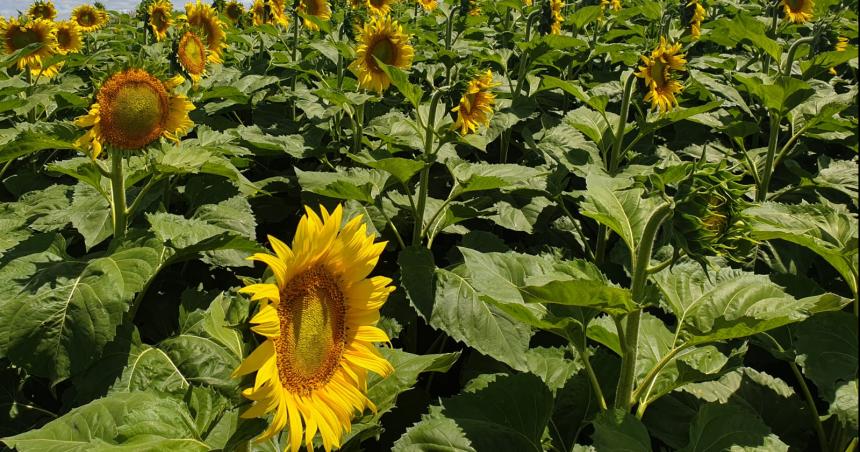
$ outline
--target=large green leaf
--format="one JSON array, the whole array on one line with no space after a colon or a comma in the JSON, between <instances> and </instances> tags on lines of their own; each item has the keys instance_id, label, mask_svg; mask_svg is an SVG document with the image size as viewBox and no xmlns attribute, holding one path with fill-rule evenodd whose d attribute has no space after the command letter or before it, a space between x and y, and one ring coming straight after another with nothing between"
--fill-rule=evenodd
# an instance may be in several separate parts
<instances>
[{"instance_id":1,"label":"large green leaf","mask_svg":"<svg viewBox=\"0 0 860 452\"><path fill-rule=\"evenodd\" d=\"M788 451L788 446L775 435L771 433L770 428L754 413L737 405L725 404L703 404L699 410L690 428L689 443L680 451L685 452L719 452L727 450L771 452L778 451Z\"/></svg>"},{"instance_id":2,"label":"large green leaf","mask_svg":"<svg viewBox=\"0 0 860 452\"><path fill-rule=\"evenodd\" d=\"M800 365L805 376L814 382L821 397L829 402L834 401L839 386L856 378L858 365L858 326L856 317L846 312L827 312L812 317L792 328L792 343L798 355L796 359Z\"/></svg>"},{"instance_id":3,"label":"large green leaf","mask_svg":"<svg viewBox=\"0 0 860 452\"><path fill-rule=\"evenodd\" d=\"M609 450L621 452L640 452L651 451L651 441L646 427L635 417L626 411L617 409L611 409L600 414L593 422L595 432L593 436L595 449L600 450Z\"/></svg>"}]
</instances>

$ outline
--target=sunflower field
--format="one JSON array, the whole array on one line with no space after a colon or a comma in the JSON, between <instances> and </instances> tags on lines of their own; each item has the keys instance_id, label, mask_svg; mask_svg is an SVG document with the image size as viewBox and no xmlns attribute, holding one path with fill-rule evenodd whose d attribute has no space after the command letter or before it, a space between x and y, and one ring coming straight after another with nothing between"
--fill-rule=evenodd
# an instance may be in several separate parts
<instances>
[{"instance_id":1,"label":"sunflower field","mask_svg":"<svg viewBox=\"0 0 860 452\"><path fill-rule=\"evenodd\" d=\"M98 3L77 5L65 19L50 0L38 0L0 23L0 450L35 451L577 451L856 451L858 447L858 5L856 0L378 0L141 1L134 12L115 12Z\"/></svg>"}]
</instances>

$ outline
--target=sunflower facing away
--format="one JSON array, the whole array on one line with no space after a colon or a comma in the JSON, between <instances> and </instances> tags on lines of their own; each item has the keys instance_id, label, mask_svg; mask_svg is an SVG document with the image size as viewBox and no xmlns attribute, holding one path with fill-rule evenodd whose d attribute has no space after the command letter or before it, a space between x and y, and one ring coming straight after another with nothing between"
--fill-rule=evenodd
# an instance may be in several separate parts
<instances>
[{"instance_id":1,"label":"sunflower facing away","mask_svg":"<svg viewBox=\"0 0 860 452\"><path fill-rule=\"evenodd\" d=\"M177 45L176 54L177 60L185 72L192 80L195 87L205 74L207 59L205 43L194 33L189 31L182 36Z\"/></svg>"},{"instance_id":2,"label":"sunflower facing away","mask_svg":"<svg viewBox=\"0 0 860 452\"><path fill-rule=\"evenodd\" d=\"M456 121L453 125L454 130L459 128L461 135L476 132L480 124L487 126L493 113L493 107L495 103L495 96L490 89L500 84L493 82L493 73L488 69L486 72L471 80L468 85L466 91L462 97L458 105L450 111L458 113Z\"/></svg>"},{"instance_id":3,"label":"sunflower facing away","mask_svg":"<svg viewBox=\"0 0 860 452\"><path fill-rule=\"evenodd\" d=\"M804 23L810 21L813 16L813 12L814 4L813 0L782 0L782 3L785 15L785 19L793 23Z\"/></svg>"},{"instance_id":4,"label":"sunflower facing away","mask_svg":"<svg viewBox=\"0 0 860 452\"><path fill-rule=\"evenodd\" d=\"M266 338L235 370L233 376L237 377L256 372L254 385L241 393L255 404L241 415L251 419L274 411L271 424L258 440L266 440L288 426L290 451L297 452L304 443L308 451L313 451L313 440L318 430L326 451L339 446L343 433L351 428L351 417L367 408L375 411L375 405L366 396L367 370L383 376L391 374L394 369L378 352L374 343L390 341L385 332L374 326L379 318L379 310L392 290L390 278L380 276L368 277L385 246L385 242L374 243L374 237L367 235L366 226L361 215L354 217L341 228L343 213L340 205L330 213L323 207L319 216L309 208L299 222L291 248L276 238L268 237L276 255L258 253L250 258L268 264L277 283L250 285L240 290L261 302L261 308L251 320L252 330Z\"/></svg>"},{"instance_id":5,"label":"sunflower facing away","mask_svg":"<svg viewBox=\"0 0 860 452\"><path fill-rule=\"evenodd\" d=\"M280 25L286 29L289 24L289 20L285 12L284 3L273 0L255 0L251 8L252 18L253 24L257 26L265 24L271 24Z\"/></svg>"},{"instance_id":6,"label":"sunflower facing away","mask_svg":"<svg viewBox=\"0 0 860 452\"><path fill-rule=\"evenodd\" d=\"M56 27L57 49L60 54L79 53L82 48L82 43L80 30L77 24L71 21L56 22Z\"/></svg>"},{"instance_id":7,"label":"sunflower facing away","mask_svg":"<svg viewBox=\"0 0 860 452\"><path fill-rule=\"evenodd\" d=\"M391 6L396 0L365 0L365 3L371 15L380 16L385 16L389 14L391 10Z\"/></svg>"},{"instance_id":8,"label":"sunflower facing away","mask_svg":"<svg viewBox=\"0 0 860 452\"><path fill-rule=\"evenodd\" d=\"M37 19L54 20L58 14L53 2L49 1L37 0L29 9L28 16L33 19Z\"/></svg>"},{"instance_id":9,"label":"sunflower facing away","mask_svg":"<svg viewBox=\"0 0 860 452\"><path fill-rule=\"evenodd\" d=\"M192 27L196 29L205 40L208 52L208 61L212 63L222 63L223 49L227 46L225 42L226 36L224 29L224 25L218 17L216 10L211 6L207 4L202 4L199 0L194 3L187 3L185 7L186 13L180 18L185 21Z\"/></svg>"},{"instance_id":10,"label":"sunflower facing away","mask_svg":"<svg viewBox=\"0 0 860 452\"><path fill-rule=\"evenodd\" d=\"M115 73L104 82L96 94L96 102L91 107L87 115L79 117L75 122L77 126L90 129L75 144L90 151L92 158L96 158L101 152L104 145L125 150L141 149L161 137L176 141L192 127L193 123L187 114L196 107L183 95L174 94L173 89L185 81L180 75L164 82L142 69L132 68Z\"/></svg>"},{"instance_id":11,"label":"sunflower facing away","mask_svg":"<svg viewBox=\"0 0 860 452\"><path fill-rule=\"evenodd\" d=\"M161 41L165 39L169 29L172 24L172 18L173 6L169 0L156 0L148 7L149 25L157 41Z\"/></svg>"},{"instance_id":12,"label":"sunflower facing away","mask_svg":"<svg viewBox=\"0 0 860 452\"><path fill-rule=\"evenodd\" d=\"M322 21L328 21L331 16L331 10L327 0L300 0L297 10L299 14L305 16L313 16ZM310 30L315 31L319 30L317 24L305 18L303 22L305 26Z\"/></svg>"},{"instance_id":13,"label":"sunflower facing away","mask_svg":"<svg viewBox=\"0 0 860 452\"><path fill-rule=\"evenodd\" d=\"M357 76L360 86L367 89L374 90L381 94L390 84L390 79L376 62L375 57L385 64L403 69L411 67L414 54L413 48L409 44L409 36L404 33L401 25L387 16L383 17L373 17L363 26L357 39L359 45L356 52L356 59L350 66L351 71Z\"/></svg>"},{"instance_id":14,"label":"sunflower facing away","mask_svg":"<svg viewBox=\"0 0 860 452\"><path fill-rule=\"evenodd\" d=\"M678 103L674 95L682 91L682 84L673 78L674 72L683 71L686 61L683 54L679 54L681 47L680 43L669 45L665 38L661 37L659 46L651 52L651 56L640 56L645 66L640 66L636 76L644 79L649 91L645 97L646 102L650 100L652 109L656 108L663 112L667 112Z\"/></svg>"},{"instance_id":15,"label":"sunflower facing away","mask_svg":"<svg viewBox=\"0 0 860 452\"><path fill-rule=\"evenodd\" d=\"M71 16L71 20L75 22L79 26L81 31L85 33L89 33L100 29L106 25L108 20L107 13L103 10L99 9L87 4L83 4L73 9Z\"/></svg>"},{"instance_id":16,"label":"sunflower facing away","mask_svg":"<svg viewBox=\"0 0 860 452\"><path fill-rule=\"evenodd\" d=\"M416 0L422 8L426 11L432 11L436 9L438 5L438 4L437 0Z\"/></svg>"},{"instance_id":17,"label":"sunflower facing away","mask_svg":"<svg viewBox=\"0 0 860 452\"><path fill-rule=\"evenodd\" d=\"M58 73L62 63L58 63L43 69L43 61L58 52L57 45L56 30L53 22L43 19L37 19L20 21L15 18L11 18L7 21L0 22L0 35L3 39L6 54L11 54L34 43L39 43L43 45L30 54L19 57L17 61L17 67L22 70L26 69L30 71L30 76L52 78Z\"/></svg>"},{"instance_id":18,"label":"sunflower facing away","mask_svg":"<svg viewBox=\"0 0 860 452\"><path fill-rule=\"evenodd\" d=\"M239 24L241 18L245 13L245 9L243 5L236 0L232 0L227 3L224 9L224 15L229 21L235 25Z\"/></svg>"},{"instance_id":19,"label":"sunflower facing away","mask_svg":"<svg viewBox=\"0 0 860 452\"><path fill-rule=\"evenodd\" d=\"M701 25L706 16L706 10L702 5L700 0L690 0L686 5L686 9L685 14L689 19L690 34L693 40L697 40L701 35Z\"/></svg>"},{"instance_id":20,"label":"sunflower facing away","mask_svg":"<svg viewBox=\"0 0 860 452\"><path fill-rule=\"evenodd\" d=\"M837 41L834 47L834 51L839 52L844 52L848 47L848 38L843 36L838 36ZM837 75L837 72L835 68L831 67L828 72L832 75Z\"/></svg>"}]
</instances>

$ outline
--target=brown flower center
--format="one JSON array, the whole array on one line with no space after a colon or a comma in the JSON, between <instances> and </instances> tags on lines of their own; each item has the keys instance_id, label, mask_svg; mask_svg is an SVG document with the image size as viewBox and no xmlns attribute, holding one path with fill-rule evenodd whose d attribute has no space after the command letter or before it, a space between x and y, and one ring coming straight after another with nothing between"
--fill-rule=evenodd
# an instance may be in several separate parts
<instances>
[{"instance_id":1,"label":"brown flower center","mask_svg":"<svg viewBox=\"0 0 860 452\"><path fill-rule=\"evenodd\" d=\"M397 48L391 40L387 37L383 37L372 46L371 51L372 56L369 60L370 66L375 70L380 70L376 62L372 57L378 58L381 62L387 65L392 65L396 62L397 56Z\"/></svg>"},{"instance_id":2,"label":"brown flower center","mask_svg":"<svg viewBox=\"0 0 860 452\"><path fill-rule=\"evenodd\" d=\"M161 135L169 114L169 102L167 93L162 83L147 72L140 70L129 70L115 75L108 79L99 91L97 98L100 108L101 132L107 142L117 148L131 150L143 147L155 140Z\"/></svg>"},{"instance_id":3,"label":"brown flower center","mask_svg":"<svg viewBox=\"0 0 860 452\"><path fill-rule=\"evenodd\" d=\"M186 71L190 74L198 75L204 72L206 61L205 48L201 39L193 33L187 31L180 41L178 48L178 53L179 59Z\"/></svg>"},{"instance_id":4,"label":"brown flower center","mask_svg":"<svg viewBox=\"0 0 860 452\"><path fill-rule=\"evenodd\" d=\"M11 29L7 38L11 44L11 47L15 50L21 49L31 44L43 41L41 40L42 36L35 30L19 26Z\"/></svg>"}]
</instances>

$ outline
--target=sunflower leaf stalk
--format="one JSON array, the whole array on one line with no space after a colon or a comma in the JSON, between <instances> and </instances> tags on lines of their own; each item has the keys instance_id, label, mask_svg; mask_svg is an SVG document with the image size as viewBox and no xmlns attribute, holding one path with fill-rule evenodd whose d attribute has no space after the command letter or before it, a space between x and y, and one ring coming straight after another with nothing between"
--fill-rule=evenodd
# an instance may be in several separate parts
<instances>
[{"instance_id":1,"label":"sunflower leaf stalk","mask_svg":"<svg viewBox=\"0 0 860 452\"><path fill-rule=\"evenodd\" d=\"M429 174L434 154L433 150L435 130L435 120L437 107L443 93L443 89L438 89L431 99L429 111L425 124L425 136L423 156L424 167L420 170L418 198L416 202L415 221L414 220L412 243L413 246L420 246L426 232L423 228L423 224L424 212L426 208L426 202L428 195Z\"/></svg>"},{"instance_id":2,"label":"sunflower leaf stalk","mask_svg":"<svg viewBox=\"0 0 860 452\"><path fill-rule=\"evenodd\" d=\"M125 179L123 167L123 155L120 150L114 149L110 151L111 167L110 177L112 200L111 198L112 220L115 240L122 240L125 235L127 227L127 205L125 183Z\"/></svg>"},{"instance_id":3,"label":"sunflower leaf stalk","mask_svg":"<svg viewBox=\"0 0 860 452\"><path fill-rule=\"evenodd\" d=\"M615 132L613 145L608 164L608 169L610 176L617 173L620 162L621 147L624 140L625 128L635 81L636 77L634 72L630 72L626 78L623 90L621 107L618 124Z\"/></svg>"}]
</instances>

